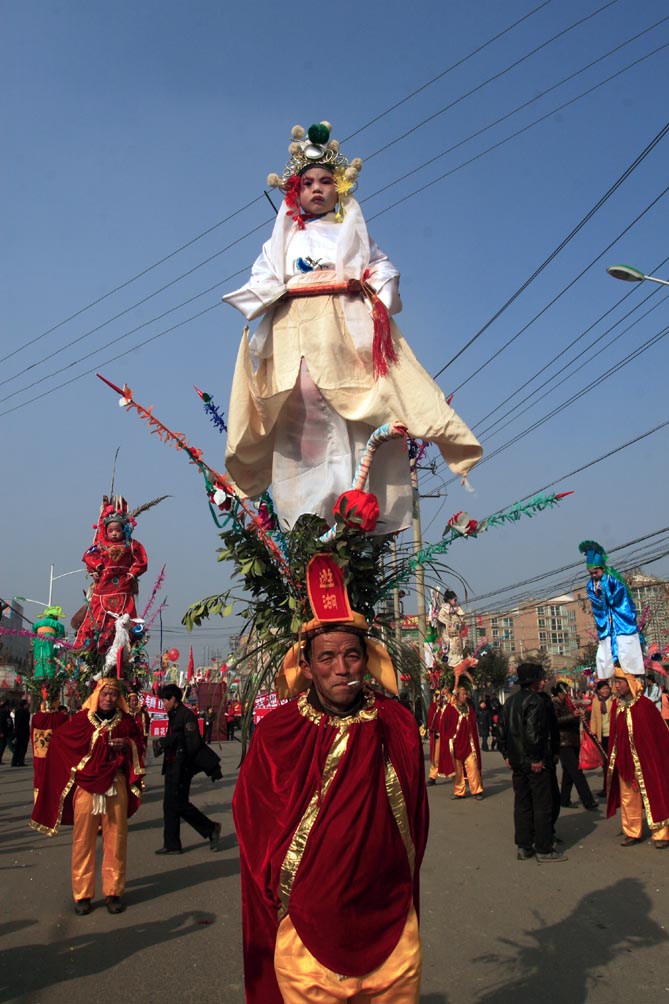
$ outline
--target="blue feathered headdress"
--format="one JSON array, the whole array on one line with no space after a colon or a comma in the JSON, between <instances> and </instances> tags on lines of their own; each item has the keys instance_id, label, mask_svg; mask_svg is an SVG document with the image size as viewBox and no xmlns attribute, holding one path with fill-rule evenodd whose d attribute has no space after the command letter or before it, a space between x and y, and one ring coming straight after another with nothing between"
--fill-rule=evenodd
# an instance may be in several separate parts
<instances>
[{"instance_id":1,"label":"blue feathered headdress","mask_svg":"<svg viewBox=\"0 0 669 1004\"><path fill-rule=\"evenodd\" d=\"M586 563L588 568L595 567L599 567L606 568L608 557L603 547L595 541L591 540L584 540L579 545L579 551L586 556Z\"/></svg>"}]
</instances>

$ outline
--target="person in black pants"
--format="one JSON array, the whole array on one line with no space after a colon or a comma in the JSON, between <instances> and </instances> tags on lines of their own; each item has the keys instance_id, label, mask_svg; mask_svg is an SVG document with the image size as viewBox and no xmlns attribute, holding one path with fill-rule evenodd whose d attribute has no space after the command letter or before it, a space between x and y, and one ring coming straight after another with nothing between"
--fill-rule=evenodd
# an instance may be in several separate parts
<instances>
[{"instance_id":1,"label":"person in black pants","mask_svg":"<svg viewBox=\"0 0 669 1004\"><path fill-rule=\"evenodd\" d=\"M579 767L580 741L580 721L583 713L576 709L569 698L567 685L561 682L553 688L553 703L560 731L560 749L559 756L562 767L562 777L560 795L561 807L574 808L570 798L573 786L575 786L584 808L590 811L598 811L598 806L583 772Z\"/></svg>"},{"instance_id":2,"label":"person in black pants","mask_svg":"<svg viewBox=\"0 0 669 1004\"><path fill-rule=\"evenodd\" d=\"M211 820L192 804L189 799L190 787L196 768L193 761L202 745L197 719L193 712L182 704L182 691L176 684L168 684L160 690L163 705L168 714L168 730L166 736L157 739L155 746L164 752L162 772L164 779L164 835L163 846L154 853L161 855L182 853L180 834L180 824L181 818L193 827L204 839L209 839L210 850L217 851L222 830L220 824Z\"/></svg>"},{"instance_id":3,"label":"person in black pants","mask_svg":"<svg viewBox=\"0 0 669 1004\"><path fill-rule=\"evenodd\" d=\"M14 728L15 740L14 751L11 764L12 767L25 767L25 757L30 737L30 715L28 702L22 699L18 704L15 710Z\"/></svg>"},{"instance_id":4,"label":"person in black pants","mask_svg":"<svg viewBox=\"0 0 669 1004\"><path fill-rule=\"evenodd\" d=\"M551 724L546 703L541 693L545 684L545 671L539 663L523 663L516 669L521 689L511 696L502 707L498 723L498 746L507 764L513 771L515 841L518 849L517 858L523 861L534 856L541 862L556 862L566 860L566 856L554 849L554 791L553 772L554 756L551 735Z\"/></svg>"},{"instance_id":5,"label":"person in black pants","mask_svg":"<svg viewBox=\"0 0 669 1004\"><path fill-rule=\"evenodd\" d=\"M13 722L11 716L11 710L8 700L0 702L0 764L2 763L5 750L12 738L13 734Z\"/></svg>"}]
</instances>

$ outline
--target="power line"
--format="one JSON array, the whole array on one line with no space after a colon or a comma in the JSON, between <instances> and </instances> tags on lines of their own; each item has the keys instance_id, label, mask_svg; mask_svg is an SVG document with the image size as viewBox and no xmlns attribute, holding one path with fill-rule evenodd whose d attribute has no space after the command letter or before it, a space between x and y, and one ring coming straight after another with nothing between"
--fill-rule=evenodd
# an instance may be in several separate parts
<instances>
[{"instance_id":1,"label":"power line","mask_svg":"<svg viewBox=\"0 0 669 1004\"><path fill-rule=\"evenodd\" d=\"M51 333L70 321L74 319L116 292L121 290L168 260L195 243L203 237L207 235L220 226L249 208L264 197L258 196L244 206L230 214L222 220L203 231L170 253L127 280L112 289L76 312L50 328L46 331L20 346L4 357L5 361L9 359L24 349L34 344ZM228 249L233 245L229 245L216 254L195 266L194 268L184 273L161 288L120 313L80 336L61 348L60 352L65 348L67 348L94 333L101 328L122 316L151 298L190 274L198 268L206 264L219 254ZM590 19L608 7L618 2L618 0L610 0L610 2L597 10L592 14L586 16L573 24L566 29L540 45L517 61L501 73L506 73L509 69L528 58L532 55L569 31ZM486 45L500 37L515 26L541 9L545 4L541 4L527 15L517 21L480 48L485 48ZM38 360L37 362L25 368L18 373L8 378L0 384L0 386L12 380L33 368L42 364L45 360ZM261 224L260 226L242 236L239 240L242 240L266 224ZM432 79L435 80L449 72L454 67L450 67L437 77ZM657 25L654 25L639 34L636 38L650 30ZM383 151L385 147L371 154L372 157ZM416 91L416 93L428 86L430 81ZM373 121L376 121L389 112L384 112ZM367 127L362 127L351 135L355 135ZM400 103L404 103L404 101L409 100L412 95L411 93ZM456 102L461 100L468 95L462 95ZM478 87L484 86L491 80L485 82ZM634 39L626 41L623 45L627 44ZM448 109L443 109L437 114L439 114ZM464 61L471 57L464 57ZM663 22L657 22L658 25ZM497 73L496 77L501 75ZM594 62L600 61L596 59Z\"/></svg>"},{"instance_id":2,"label":"power line","mask_svg":"<svg viewBox=\"0 0 669 1004\"><path fill-rule=\"evenodd\" d=\"M501 431L530 409L535 406L536 402L527 405L519 411L516 410L522 406L517 405L506 414L496 421L487 431L494 435ZM665 303L667 299L667 294L647 311L625 328L603 348L609 348L616 342L636 326L640 322ZM566 382L572 380L575 374L591 363L593 356L583 362L569 374L563 373L561 377L547 393L552 393L559 387ZM600 339L595 339L592 344L585 349L574 359L567 364L567 368L573 366L577 359L591 349ZM518 411L516 415L503 424L500 424L504 418L512 414L513 411ZM600 338L604 337L608 333L621 322L617 322L617 324L608 329ZM626 358L627 361L633 361L637 354L632 354ZM546 384L556 379L559 374L555 374ZM606 373L604 377L598 378L594 385L600 382L606 377ZM532 396L540 391L542 386L534 391ZM592 388L588 386L583 393ZM657 336L650 340L654 342ZM580 391L578 397L583 396ZM620 368L619 363L616 369Z\"/></svg>"},{"instance_id":3,"label":"power line","mask_svg":"<svg viewBox=\"0 0 669 1004\"><path fill-rule=\"evenodd\" d=\"M513 336L497 350L482 364L478 368L456 387L454 393L463 388L474 376L479 374L484 369L523 334L567 292L606 254L613 248L615 244L637 224L669 191L669 185L633 220L617 235L613 238L605 248L593 259L554 297Z\"/></svg>"},{"instance_id":4,"label":"power line","mask_svg":"<svg viewBox=\"0 0 669 1004\"><path fill-rule=\"evenodd\" d=\"M198 268L205 264L212 259L210 258L196 266L192 269L185 273L181 276L174 280L170 283L163 287L162 288L161 290L157 291L158 292L162 291L162 289L168 288L169 285L172 285L178 281L185 276L191 274ZM504 140L499 144L496 144L492 147L485 151L481 154L478 155L468 162L466 163L470 163L474 160L478 159L478 157L483 155L491 150L496 148L499 145L504 142L509 141L507 140L513 137L508 137ZM223 251L229 249L227 248L233 245L233 244L238 243L242 240L247 236L250 234L245 234L240 238L236 241L229 245L227 247L216 253L216 255L212 256L212 258L217 256L224 252ZM526 131L524 130L531 127L531 126L535 124L539 121L541 121L549 115L552 115L557 110L553 109L552 111L545 116L542 116L540 120L536 120L535 122L530 124L531 125L524 128L526 129L520 130L520 132ZM75 342L80 340L95 331L99 330L99 328L104 326L105 325L101 325L96 328L82 336L79 336L79 338L74 340ZM597 88L591 88L587 90L589 91L583 92L585 93L576 97L576 98L572 99L572 101L567 103L568 104L572 103L577 100L578 100L586 94L591 92L592 90ZM55 391L62 388L63 386L67 386L68 384L72 382L73 381L68 381L64 384L60 384L50 390ZM376 214L376 216L381 215L389 209L396 205L405 200L403 199L404 200L399 200L399 202L394 204L386 209L381 211L381 212ZM24 388L22 389L25 390L30 389L31 387L36 385L38 383L43 382L43 380L39 380L41 381L36 381L32 384L31 384ZM46 395L40 395L39 397L35 397L26 402L26 404L31 403L35 401ZM615 73L614 77L620 75L620 73L626 72L626 70L630 68L629 66L624 68L616 74ZM157 294L151 294L151 296L148 296L143 300L139 302L142 303L146 300L152 298L150 297ZM128 312L132 307L118 315L115 317L119 317ZM1 417L5 414L9 414L9 411L4 411L6 412L0 413L0 417ZM446 367L443 367L436 376L439 376L440 374ZM255 228L256 230L265 225L267 225L264 223L260 225L258 226L260 227ZM453 170L461 169L459 168L467 165L461 165L459 167ZM489 326L495 318L493 318L488 324L487 326ZM607 82L614 78L612 77L608 78L607 77ZM496 316L500 314L504 308L501 309ZM139 347L147 343L140 343ZM410 193L410 195L405 198L409 198L411 194L415 194L417 193ZM158 317L162 317L166 315L164 314L160 315ZM198 314L193 316L196 317L201 316ZM377 217L374 216L369 219L373 219ZM29 367L28 368L28 369L33 368L35 367L33 366ZM528 285L531 280L530 279L526 285ZM447 174L454 173L452 172L447 172ZM10 411L17 410L15 409L10 409ZM664 46L660 48L665 48L668 46ZM630 66L636 65L635 63L629 65L632 65ZM137 306L140 304L136 304L133 306ZM483 329L478 333L482 333ZM2 400L8 400L8 398L6 398ZM417 190L421 192L422 189ZM536 275L535 276L539 273L538 272L534 274ZM170 311L165 312L169 314ZM70 345L75 343L73 341ZM446 175L442 176L446 178ZM256 231L252 231L249 233L251 233ZM110 319L113 320L117 318L115 318ZM168 331L173 329L167 329ZM65 348L66 348L70 346L65 346ZM73 363L72 365L73 365L77 363ZM426 187L430 187L428 186L423 186ZM177 308L172 308L175 309L179 309ZM145 322L148 323L152 323L150 322ZM89 372L93 372L91 371L86 371ZM12 396L16 396L14 395L9 395ZM646 58L648 57L644 57L642 58ZM238 271L242 271L244 270L240 270ZM183 302L187 302L189 301L185 301ZM104 323L108 323L110 322L106 322ZM35 364L33 365L37 365L39 364ZM67 367L65 368L69 368L71 367ZM54 374L50 374L50 376L52 375ZM87 374L83 374L81 375L85 375ZM429 184L433 184L433 181L432 183ZM450 362L449 364L446 365L450 365ZM154 320L156 319L155 317Z\"/></svg>"},{"instance_id":5,"label":"power line","mask_svg":"<svg viewBox=\"0 0 669 1004\"><path fill-rule=\"evenodd\" d=\"M486 48L550 4L553 0L545 0L527 14L523 16L460 59L394 104L365 123L343 139L342 144L347 142L385 117L434 84L481 52Z\"/></svg>"},{"instance_id":6,"label":"power line","mask_svg":"<svg viewBox=\"0 0 669 1004\"><path fill-rule=\"evenodd\" d=\"M489 453L480 461L478 467L482 465L496 457L556 416L587 393L634 360L648 349L652 347L669 334L669 326L662 329L636 349L614 365L558 406L498 448L491 453ZM452 481L458 480L456 476Z\"/></svg>"},{"instance_id":7,"label":"power line","mask_svg":"<svg viewBox=\"0 0 669 1004\"><path fill-rule=\"evenodd\" d=\"M602 314L568 344L521 385L476 423L475 430L484 422L490 418L506 404L519 394L544 372L561 358L583 338L630 297L634 295L639 290L631 289ZM570 366L583 354L591 348L607 334L633 314L651 298L659 294L659 290L656 286L652 291L588 346L565 365ZM556 378L555 374L532 391L532 397L548 386L550 382ZM669 261L668 257L652 269L653 273ZM516 405L501 417L505 417L514 411L520 405ZM480 434L484 434L486 430L482 430Z\"/></svg>"},{"instance_id":8,"label":"power line","mask_svg":"<svg viewBox=\"0 0 669 1004\"><path fill-rule=\"evenodd\" d=\"M2 361L5 362L28 347L36 343L45 337L109 297L123 289L192 245L205 236L262 200L263 196L261 195L256 197L218 222L214 224L182 245L107 292L54 325L39 335L21 345L3 357Z\"/></svg>"},{"instance_id":9,"label":"power line","mask_svg":"<svg viewBox=\"0 0 669 1004\"><path fill-rule=\"evenodd\" d=\"M14 397L76 366L139 331L218 288L224 285L233 278L241 273L247 273L249 265L229 275L209 288L194 295L177 305L170 308L162 313L149 319L120 335L115 337L103 345L97 347L86 354L57 369L51 371L44 376L0 399L0 404L4 403ZM134 347L139 348L147 342L143 342ZM175 329L168 328L164 333ZM193 317L201 316L198 314ZM51 390L59 389L56 387Z\"/></svg>"},{"instance_id":10,"label":"power line","mask_svg":"<svg viewBox=\"0 0 669 1004\"><path fill-rule=\"evenodd\" d=\"M216 302L193 315L154 335L142 342L122 352L118 353L106 360L60 384L12 407L0 413L0 417L10 414L49 395L55 391L70 385L86 376L94 373L100 368L113 363L127 355L178 329L216 309L220 309L220 303Z\"/></svg>"},{"instance_id":11,"label":"power line","mask_svg":"<svg viewBox=\"0 0 669 1004\"><path fill-rule=\"evenodd\" d=\"M510 118L582 74L669 20L667 16L616 46L608 51L529 99L520 104L446 149L425 161L417 167L407 172L373 192L362 201L367 202L407 179L413 176L449 154ZM543 121L543 117L536 121ZM589 89L585 94L591 93Z\"/></svg>"},{"instance_id":12,"label":"power line","mask_svg":"<svg viewBox=\"0 0 669 1004\"><path fill-rule=\"evenodd\" d=\"M617 3L617 0L611 0L590 14L584 16L514 61L502 70L494 74L479 84L420 122L399 136L385 144L370 155L365 158L367 162L378 156L448 111L467 98L478 92L489 84L496 81L556 41Z\"/></svg>"},{"instance_id":13,"label":"power line","mask_svg":"<svg viewBox=\"0 0 669 1004\"><path fill-rule=\"evenodd\" d=\"M646 158L666 135L669 131L669 121L662 128L653 138L650 142L599 200L531 275L496 312L457 352L433 377L435 380L473 344L529 286L536 279L579 232Z\"/></svg>"},{"instance_id":14,"label":"power line","mask_svg":"<svg viewBox=\"0 0 669 1004\"><path fill-rule=\"evenodd\" d=\"M262 223L233 241L207 258L141 299L100 324L82 334L59 348L59 352L64 351L99 331L114 321L119 319L192 274L200 268L209 263L259 230L264 229L271 220L265 219ZM0 382L0 386L7 384L30 370L51 361L51 358L38 360L12 376ZM227 281L227 279L210 287L213 289ZM233 276L238 274L244 269L236 271ZM155 320L166 315L160 314ZM185 303L192 302L188 299ZM172 310L179 309L175 306ZM148 320L145 324L152 323ZM197 298L192 296L191 300ZM4 397L3 401L9 399Z\"/></svg>"}]
</instances>

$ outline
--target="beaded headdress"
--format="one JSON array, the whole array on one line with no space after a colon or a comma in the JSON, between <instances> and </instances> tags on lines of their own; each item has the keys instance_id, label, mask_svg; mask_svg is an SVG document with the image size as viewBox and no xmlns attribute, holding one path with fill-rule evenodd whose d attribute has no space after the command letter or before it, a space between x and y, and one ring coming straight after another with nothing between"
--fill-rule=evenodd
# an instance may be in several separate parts
<instances>
[{"instance_id":1,"label":"beaded headdress","mask_svg":"<svg viewBox=\"0 0 669 1004\"><path fill-rule=\"evenodd\" d=\"M298 225L304 225L300 214L299 195L301 183L301 175L311 167L320 167L333 172L340 207L337 219L342 220L345 200L357 187L357 179L363 164L361 158L355 158L349 162L340 152L338 140L330 138L332 127L327 121L311 125L307 131L300 125L295 125L291 131L291 142L288 148L290 156L281 176L275 173L268 174L267 185L285 192L285 201Z\"/></svg>"}]
</instances>

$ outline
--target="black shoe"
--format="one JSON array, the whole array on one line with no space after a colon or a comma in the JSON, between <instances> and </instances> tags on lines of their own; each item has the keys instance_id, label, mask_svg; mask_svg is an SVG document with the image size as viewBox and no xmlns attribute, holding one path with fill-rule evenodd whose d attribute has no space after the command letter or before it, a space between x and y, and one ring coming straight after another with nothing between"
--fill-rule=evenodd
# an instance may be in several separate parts
<instances>
[{"instance_id":1,"label":"black shoe","mask_svg":"<svg viewBox=\"0 0 669 1004\"><path fill-rule=\"evenodd\" d=\"M577 808L577 804L573 802L570 801L566 803L560 803L561 808Z\"/></svg>"},{"instance_id":2,"label":"black shoe","mask_svg":"<svg viewBox=\"0 0 669 1004\"><path fill-rule=\"evenodd\" d=\"M657 841L652 841L654 849L665 849L669 848L669 840L659 840Z\"/></svg>"},{"instance_id":3,"label":"black shoe","mask_svg":"<svg viewBox=\"0 0 669 1004\"><path fill-rule=\"evenodd\" d=\"M474 796L474 799L480 801L484 799L484 797L483 793L479 793Z\"/></svg>"},{"instance_id":4,"label":"black shoe","mask_svg":"<svg viewBox=\"0 0 669 1004\"><path fill-rule=\"evenodd\" d=\"M126 909L125 905L119 896L106 896L106 905L107 909L110 914L120 914Z\"/></svg>"},{"instance_id":5,"label":"black shoe","mask_svg":"<svg viewBox=\"0 0 669 1004\"><path fill-rule=\"evenodd\" d=\"M598 812L599 810L599 806L596 802L592 804L588 804L583 807L588 811Z\"/></svg>"},{"instance_id":6,"label":"black shoe","mask_svg":"<svg viewBox=\"0 0 669 1004\"><path fill-rule=\"evenodd\" d=\"M74 913L80 916L87 915L91 912L91 902L90 898L84 898L79 900L75 901L74 909Z\"/></svg>"},{"instance_id":7,"label":"black shoe","mask_svg":"<svg viewBox=\"0 0 669 1004\"><path fill-rule=\"evenodd\" d=\"M215 823L213 827L212 831L209 837L209 845L211 851L218 851L219 847L219 843L221 835L221 826L219 823Z\"/></svg>"},{"instance_id":8,"label":"black shoe","mask_svg":"<svg viewBox=\"0 0 669 1004\"><path fill-rule=\"evenodd\" d=\"M427 781L427 786L435 786L436 784L436 780L432 778L429 778Z\"/></svg>"},{"instance_id":9,"label":"black shoe","mask_svg":"<svg viewBox=\"0 0 669 1004\"><path fill-rule=\"evenodd\" d=\"M464 799L467 797L464 795L457 795L453 794L450 796L452 801L453 800L457 800Z\"/></svg>"},{"instance_id":10,"label":"black shoe","mask_svg":"<svg viewBox=\"0 0 669 1004\"><path fill-rule=\"evenodd\" d=\"M522 847L518 847L517 858L519 860L527 860L533 857L535 853L533 848L528 849Z\"/></svg>"},{"instance_id":11,"label":"black shoe","mask_svg":"<svg viewBox=\"0 0 669 1004\"><path fill-rule=\"evenodd\" d=\"M607 797L607 793L606 790L603 790L597 793L597 797L604 799L608 798Z\"/></svg>"},{"instance_id":12,"label":"black shoe","mask_svg":"<svg viewBox=\"0 0 669 1004\"><path fill-rule=\"evenodd\" d=\"M163 847L153 852L157 855L178 855L182 854L182 849L171 849Z\"/></svg>"},{"instance_id":13,"label":"black shoe","mask_svg":"<svg viewBox=\"0 0 669 1004\"><path fill-rule=\"evenodd\" d=\"M556 850L552 850L547 853L536 853L536 857L537 861L543 863L564 861L568 860L567 856Z\"/></svg>"},{"instance_id":14,"label":"black shoe","mask_svg":"<svg viewBox=\"0 0 669 1004\"><path fill-rule=\"evenodd\" d=\"M620 846L627 847L635 845L639 843L643 842L643 837L638 837L638 838L628 835L626 835L620 842Z\"/></svg>"}]
</instances>

